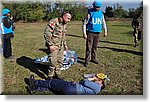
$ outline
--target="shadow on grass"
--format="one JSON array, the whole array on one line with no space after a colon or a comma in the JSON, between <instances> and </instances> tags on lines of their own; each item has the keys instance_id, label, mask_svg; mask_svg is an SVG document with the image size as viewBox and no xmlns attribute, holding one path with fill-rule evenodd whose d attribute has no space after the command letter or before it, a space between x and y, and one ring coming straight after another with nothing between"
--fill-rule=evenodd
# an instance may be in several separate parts
<instances>
[{"instance_id":1,"label":"shadow on grass","mask_svg":"<svg viewBox=\"0 0 150 102\"><path fill-rule=\"evenodd\" d=\"M134 31L129 31L127 32L122 33L124 34L128 34L132 36L133 36Z\"/></svg>"},{"instance_id":2,"label":"shadow on grass","mask_svg":"<svg viewBox=\"0 0 150 102\"><path fill-rule=\"evenodd\" d=\"M41 48L38 50L45 52L47 54L49 54L50 53L48 49L46 48Z\"/></svg>"},{"instance_id":3,"label":"shadow on grass","mask_svg":"<svg viewBox=\"0 0 150 102\"><path fill-rule=\"evenodd\" d=\"M81 64L84 64L85 60L84 58L78 57L78 61L77 62Z\"/></svg>"},{"instance_id":4,"label":"shadow on grass","mask_svg":"<svg viewBox=\"0 0 150 102\"><path fill-rule=\"evenodd\" d=\"M100 42L113 44L122 45L129 46L133 46L133 44L125 44L116 42L106 41L100 41Z\"/></svg>"},{"instance_id":5,"label":"shadow on grass","mask_svg":"<svg viewBox=\"0 0 150 102\"><path fill-rule=\"evenodd\" d=\"M106 47L99 47L97 48L102 48L109 49L113 51L120 52L124 52L133 54L141 56L143 56L143 53L141 52L134 51L123 49L114 48Z\"/></svg>"},{"instance_id":6,"label":"shadow on grass","mask_svg":"<svg viewBox=\"0 0 150 102\"><path fill-rule=\"evenodd\" d=\"M82 38L84 37L76 35L70 34L66 34L66 36L70 36L75 37Z\"/></svg>"},{"instance_id":7,"label":"shadow on grass","mask_svg":"<svg viewBox=\"0 0 150 102\"><path fill-rule=\"evenodd\" d=\"M126 24L123 25L119 24L117 24L119 25L115 24L117 25L110 25L112 26L121 27L125 27L128 28L133 26Z\"/></svg>"},{"instance_id":8,"label":"shadow on grass","mask_svg":"<svg viewBox=\"0 0 150 102\"><path fill-rule=\"evenodd\" d=\"M16 63L22 66L27 69L28 69L32 72L33 72L39 76L40 77L44 79L46 79L45 74L44 76L45 73L47 75L48 73L48 66L43 65L34 63L34 60L25 56L21 56L23 57L17 58ZM43 73L39 72L41 71L44 72L44 73L43 75Z\"/></svg>"}]
</instances>

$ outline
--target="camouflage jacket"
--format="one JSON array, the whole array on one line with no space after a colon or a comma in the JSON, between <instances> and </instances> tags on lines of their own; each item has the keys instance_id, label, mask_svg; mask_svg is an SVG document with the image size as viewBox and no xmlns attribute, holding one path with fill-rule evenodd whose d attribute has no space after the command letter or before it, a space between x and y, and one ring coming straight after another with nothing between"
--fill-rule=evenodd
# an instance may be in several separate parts
<instances>
[{"instance_id":1,"label":"camouflage jacket","mask_svg":"<svg viewBox=\"0 0 150 102\"><path fill-rule=\"evenodd\" d=\"M60 19L58 18L53 18L55 19L51 19L47 25L44 33L44 37L46 42L49 46L56 46L60 47L64 45L65 47L66 45L66 41L65 36L67 29L66 28L66 24L62 24L64 23L60 22Z\"/></svg>"},{"instance_id":2,"label":"camouflage jacket","mask_svg":"<svg viewBox=\"0 0 150 102\"><path fill-rule=\"evenodd\" d=\"M132 25L133 29L135 29L141 31L143 27L142 19L138 18L134 18L132 21Z\"/></svg>"}]
</instances>

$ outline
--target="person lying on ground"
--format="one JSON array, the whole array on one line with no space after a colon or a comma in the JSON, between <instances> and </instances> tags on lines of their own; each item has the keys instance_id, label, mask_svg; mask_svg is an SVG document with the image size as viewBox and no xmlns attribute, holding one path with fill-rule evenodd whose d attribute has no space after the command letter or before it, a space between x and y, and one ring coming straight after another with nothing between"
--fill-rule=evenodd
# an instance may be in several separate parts
<instances>
[{"instance_id":1,"label":"person lying on ground","mask_svg":"<svg viewBox=\"0 0 150 102\"><path fill-rule=\"evenodd\" d=\"M98 94L101 90L105 88L105 87L110 81L111 80L107 77L108 76L102 73L98 73L100 74L97 74L91 77L87 78L84 79L79 82L71 82L65 81L62 79L54 79L40 80L36 80L34 77L34 75L31 75L26 83L28 85L27 87L27 91L31 94L37 91L42 91L42 92L51 90L54 94L63 95L94 95Z\"/></svg>"}]
</instances>

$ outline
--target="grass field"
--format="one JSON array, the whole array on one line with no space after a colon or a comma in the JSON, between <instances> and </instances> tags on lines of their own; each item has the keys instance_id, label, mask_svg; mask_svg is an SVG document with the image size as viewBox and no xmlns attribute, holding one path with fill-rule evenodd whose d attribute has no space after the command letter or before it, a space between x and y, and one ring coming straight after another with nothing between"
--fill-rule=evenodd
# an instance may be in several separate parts
<instances>
[{"instance_id":1,"label":"grass field","mask_svg":"<svg viewBox=\"0 0 150 102\"><path fill-rule=\"evenodd\" d=\"M133 30L131 27L131 22L115 21L107 22L108 30L108 36L104 38L101 33L99 44L97 51L97 57L100 62L97 66L91 62L88 69L83 66L85 53L85 41L82 36L81 26L81 22L73 21L68 24L68 31L66 36L69 49L71 50L75 50L77 54L78 58L78 63L72 66L66 70L61 72L61 76L65 78L65 80L70 81L78 81L82 79L82 75L86 73L93 73L102 72L108 75L111 80L110 84L106 88L100 92L100 95L143 95L143 56L142 41L140 41L140 45L137 48L133 47L133 35L132 37ZM46 24L46 22L41 22L39 23L16 23L16 27L15 36L12 42L13 49L13 53L17 58L16 63L13 63L7 60L3 59L3 77L4 85L2 94L20 94L22 95L27 94L25 87L24 78L28 77L33 73L37 79L42 79L47 71L47 68L42 66L37 65L32 62L36 57L42 57L46 55L46 49L44 41L43 34ZM53 94L52 92L48 92L44 93L42 92L38 92L34 94Z\"/></svg>"}]
</instances>

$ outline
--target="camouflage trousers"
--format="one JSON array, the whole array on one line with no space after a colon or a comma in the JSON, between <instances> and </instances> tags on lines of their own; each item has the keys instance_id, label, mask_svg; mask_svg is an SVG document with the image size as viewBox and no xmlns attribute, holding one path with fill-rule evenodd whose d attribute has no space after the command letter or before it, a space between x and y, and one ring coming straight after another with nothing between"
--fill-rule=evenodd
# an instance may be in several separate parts
<instances>
[{"instance_id":1,"label":"camouflage trousers","mask_svg":"<svg viewBox=\"0 0 150 102\"><path fill-rule=\"evenodd\" d=\"M49 67L48 77L51 77L57 74L58 76L60 73L60 69L63 61L63 57L64 47L63 46L61 47L60 48L55 50L52 52L51 51L49 55L48 56L50 64L51 63Z\"/></svg>"},{"instance_id":2,"label":"camouflage trousers","mask_svg":"<svg viewBox=\"0 0 150 102\"><path fill-rule=\"evenodd\" d=\"M133 33L134 38L134 42L136 45L141 38L141 31L140 31L136 29L134 29L134 35Z\"/></svg>"}]
</instances>

